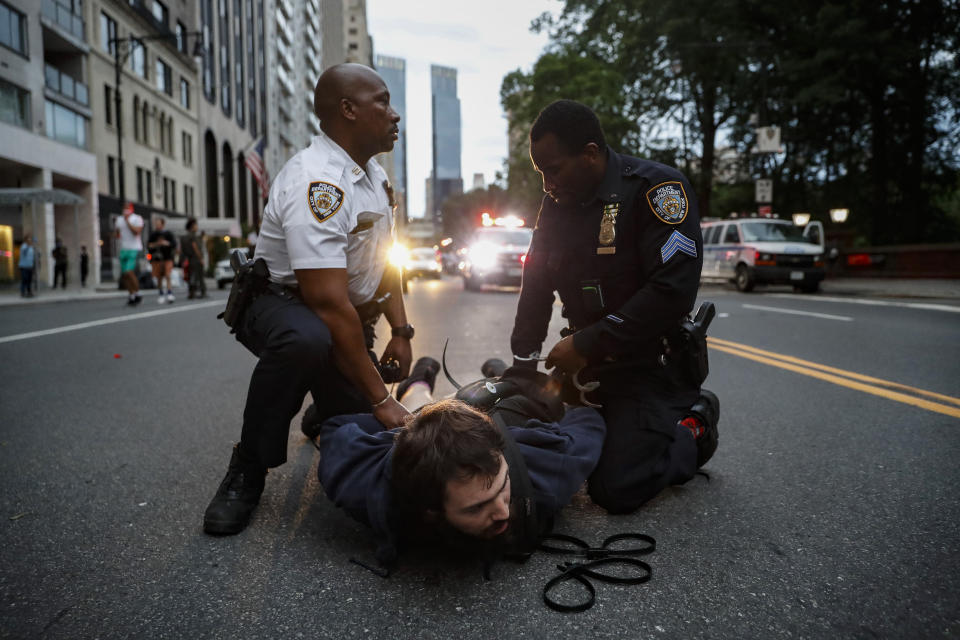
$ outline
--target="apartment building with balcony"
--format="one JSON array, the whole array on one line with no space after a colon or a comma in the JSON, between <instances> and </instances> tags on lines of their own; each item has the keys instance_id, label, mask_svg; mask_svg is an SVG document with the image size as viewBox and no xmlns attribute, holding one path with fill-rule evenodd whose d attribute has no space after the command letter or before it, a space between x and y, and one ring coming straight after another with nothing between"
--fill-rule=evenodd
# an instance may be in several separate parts
<instances>
[{"instance_id":1,"label":"apartment building with balcony","mask_svg":"<svg viewBox=\"0 0 960 640\"><path fill-rule=\"evenodd\" d=\"M92 116L89 76L89 47L85 41L90 28L80 0L0 0L0 283L18 279L17 266L20 243L25 236L32 236L40 259L36 276L41 289L53 282L51 252L58 237L67 247L70 264L67 278L74 287L79 280L80 246L85 246L94 257L90 275L96 283L96 247L99 236L97 190L98 179L95 155L91 151L90 121Z\"/></svg>"},{"instance_id":2,"label":"apartment building with balcony","mask_svg":"<svg viewBox=\"0 0 960 640\"><path fill-rule=\"evenodd\" d=\"M179 233L184 225L173 220L199 214L198 121L198 67L192 55L193 40L187 35L197 30L194 18L179 0L85 0L90 52L90 80L92 149L97 155L102 269L104 280L118 278L116 222L128 202L144 218L146 235L158 217L168 218L169 229Z\"/></svg>"}]
</instances>

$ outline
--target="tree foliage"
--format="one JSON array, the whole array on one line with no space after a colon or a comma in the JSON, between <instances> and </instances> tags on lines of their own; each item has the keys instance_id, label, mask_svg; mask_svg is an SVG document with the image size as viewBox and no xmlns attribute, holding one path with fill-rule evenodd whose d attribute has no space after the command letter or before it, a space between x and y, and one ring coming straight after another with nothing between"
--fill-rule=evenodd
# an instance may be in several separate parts
<instances>
[{"instance_id":1,"label":"tree foliage","mask_svg":"<svg viewBox=\"0 0 960 640\"><path fill-rule=\"evenodd\" d=\"M955 193L960 165L960 110L954 101L960 93L958 39L960 32L960 0L796 0L790 4L747 0L566 0L560 15L540 17L532 28L549 32L550 46L529 71L517 70L505 77L500 95L513 129L525 132L541 107L560 97L580 100L596 110L612 144L619 149L680 165L695 182L703 215L753 207L750 188L724 189L722 209L713 207L717 148L735 148L747 185L760 176L775 179L775 209L785 212L807 210L824 219L830 206L847 206L859 231L875 243L954 239L960 236ZM524 136L514 135L515 144L508 162L508 192L528 192L532 181ZM782 127L783 153L761 155L752 154L757 123Z\"/></svg>"}]
</instances>

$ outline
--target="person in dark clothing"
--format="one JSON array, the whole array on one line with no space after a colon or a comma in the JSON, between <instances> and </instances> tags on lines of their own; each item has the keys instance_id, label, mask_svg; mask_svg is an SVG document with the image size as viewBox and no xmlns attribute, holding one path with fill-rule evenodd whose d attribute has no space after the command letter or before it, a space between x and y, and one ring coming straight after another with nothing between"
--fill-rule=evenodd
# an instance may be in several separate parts
<instances>
[{"instance_id":1,"label":"person in dark clothing","mask_svg":"<svg viewBox=\"0 0 960 640\"><path fill-rule=\"evenodd\" d=\"M85 288L87 279L89 272L89 255L85 245L81 246L80 263L80 268L81 286Z\"/></svg>"},{"instance_id":2,"label":"person in dark clothing","mask_svg":"<svg viewBox=\"0 0 960 640\"><path fill-rule=\"evenodd\" d=\"M54 263L54 279L53 288L56 288L58 281L61 283L61 287L65 290L67 282L67 272L68 268L67 249L60 238L55 239L55 246L52 252L52 256Z\"/></svg>"},{"instance_id":3,"label":"person in dark clothing","mask_svg":"<svg viewBox=\"0 0 960 640\"><path fill-rule=\"evenodd\" d=\"M526 261L511 342L516 364L535 367L548 329L555 293L559 294L569 326L546 357L546 365L578 376L581 383L593 377L600 386L590 397L600 404L608 428L602 455L588 482L592 500L614 514L635 510L669 485L685 483L713 454L717 445L718 400L714 394L700 389L701 379L689 372L679 323L691 312L696 299L702 263L702 243L696 199L688 180L677 170L658 163L617 153L607 145L597 116L586 105L563 99L543 109L530 130L530 155L535 169L542 175L544 197Z\"/></svg>"},{"instance_id":4,"label":"person in dark clothing","mask_svg":"<svg viewBox=\"0 0 960 640\"><path fill-rule=\"evenodd\" d=\"M204 264L202 252L200 248L200 241L197 234L198 223L196 218L191 218L187 221L186 228L187 234L181 238L181 252L183 257L187 262L188 299L197 297L202 298L206 297L206 287L204 277Z\"/></svg>"},{"instance_id":5,"label":"person in dark clothing","mask_svg":"<svg viewBox=\"0 0 960 640\"><path fill-rule=\"evenodd\" d=\"M176 238L172 232L165 229L165 218L157 218L155 222L155 229L151 233L148 239L148 248L151 253L151 265L154 278L156 280L159 294L158 300L159 304L172 303L176 300L172 290L171 276L173 269L173 262L174 252L177 246ZM164 290L164 281L166 281L166 290Z\"/></svg>"},{"instance_id":6,"label":"person in dark clothing","mask_svg":"<svg viewBox=\"0 0 960 640\"><path fill-rule=\"evenodd\" d=\"M369 414L341 416L327 420L321 427L318 442L321 453L318 474L327 496L352 517L372 527L378 537L377 560L389 568L404 544L419 542L451 542L455 547L480 549L483 545L496 545L506 552L531 553L539 536L549 531L553 516L572 499L599 460L605 432L604 421L596 410L586 407L552 408L543 413L542 405L521 394L497 402L498 410L488 415L454 398L424 404L403 427L387 430ZM509 384L516 367L497 379L486 379L485 383ZM530 418L539 412L545 419Z\"/></svg>"}]
</instances>

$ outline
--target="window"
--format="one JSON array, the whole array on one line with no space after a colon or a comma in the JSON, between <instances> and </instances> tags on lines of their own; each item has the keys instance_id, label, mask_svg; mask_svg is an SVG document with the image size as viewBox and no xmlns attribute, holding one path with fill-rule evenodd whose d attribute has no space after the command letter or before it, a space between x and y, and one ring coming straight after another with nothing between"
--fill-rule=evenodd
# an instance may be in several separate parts
<instances>
[{"instance_id":1,"label":"window","mask_svg":"<svg viewBox=\"0 0 960 640\"><path fill-rule=\"evenodd\" d=\"M104 84L104 112L105 122L108 126L113 124L113 91L110 85Z\"/></svg>"},{"instance_id":2,"label":"window","mask_svg":"<svg viewBox=\"0 0 960 640\"><path fill-rule=\"evenodd\" d=\"M138 202L144 202L144 176L145 172L143 168L137 166L136 171L136 177L137 199Z\"/></svg>"},{"instance_id":3,"label":"window","mask_svg":"<svg viewBox=\"0 0 960 640\"><path fill-rule=\"evenodd\" d=\"M46 133L49 138L81 148L86 148L86 132L87 122L85 117L57 103L46 100Z\"/></svg>"},{"instance_id":4,"label":"window","mask_svg":"<svg viewBox=\"0 0 960 640\"><path fill-rule=\"evenodd\" d=\"M172 76L171 67L158 57L156 61L156 82L158 90L162 91L168 95L173 96Z\"/></svg>"},{"instance_id":5,"label":"window","mask_svg":"<svg viewBox=\"0 0 960 640\"><path fill-rule=\"evenodd\" d=\"M117 23L105 13L101 12L100 19L100 36L102 49L114 56L115 52L116 43L110 41L117 38Z\"/></svg>"},{"instance_id":6,"label":"window","mask_svg":"<svg viewBox=\"0 0 960 640\"><path fill-rule=\"evenodd\" d=\"M131 70L136 74L145 79L148 78L146 62L146 50L144 46L140 41L132 40L130 43L130 62Z\"/></svg>"},{"instance_id":7,"label":"window","mask_svg":"<svg viewBox=\"0 0 960 640\"><path fill-rule=\"evenodd\" d=\"M219 64L221 89L220 96L222 109L227 116L231 115L231 77L230 50L229 46L230 23L227 6L229 0L218 0L219 16L219 36L220 40L219 55Z\"/></svg>"},{"instance_id":8,"label":"window","mask_svg":"<svg viewBox=\"0 0 960 640\"><path fill-rule=\"evenodd\" d=\"M0 1L0 44L17 52L27 57L26 19L25 15Z\"/></svg>"},{"instance_id":9,"label":"window","mask_svg":"<svg viewBox=\"0 0 960 640\"><path fill-rule=\"evenodd\" d=\"M164 209L172 210L175 206L171 204L171 196L175 197L175 184L173 180L163 176L163 205Z\"/></svg>"},{"instance_id":10,"label":"window","mask_svg":"<svg viewBox=\"0 0 960 640\"><path fill-rule=\"evenodd\" d=\"M167 7L162 3L157 0L153 0L152 9L152 13L155 19L165 27L168 27L169 15Z\"/></svg>"},{"instance_id":11,"label":"window","mask_svg":"<svg viewBox=\"0 0 960 640\"><path fill-rule=\"evenodd\" d=\"M213 15L212 0L201 0L201 28L203 40L202 75L203 91L205 96L210 103L215 104L216 100L215 94L213 72L213 55L212 32Z\"/></svg>"},{"instance_id":12,"label":"window","mask_svg":"<svg viewBox=\"0 0 960 640\"><path fill-rule=\"evenodd\" d=\"M188 167L193 166L192 149L192 136L184 130L182 133L182 152L183 164Z\"/></svg>"},{"instance_id":13,"label":"window","mask_svg":"<svg viewBox=\"0 0 960 640\"><path fill-rule=\"evenodd\" d=\"M194 191L193 187L188 185L184 185L184 212L188 215L193 215L194 211Z\"/></svg>"},{"instance_id":14,"label":"window","mask_svg":"<svg viewBox=\"0 0 960 640\"><path fill-rule=\"evenodd\" d=\"M183 53L187 53L186 34L186 28L181 21L177 21L175 28L176 46L179 51Z\"/></svg>"},{"instance_id":15,"label":"window","mask_svg":"<svg viewBox=\"0 0 960 640\"><path fill-rule=\"evenodd\" d=\"M30 128L30 93L24 89L0 80L0 120L18 126L26 128Z\"/></svg>"},{"instance_id":16,"label":"window","mask_svg":"<svg viewBox=\"0 0 960 640\"><path fill-rule=\"evenodd\" d=\"M180 103L182 107L189 110L190 108L190 87L189 82L184 78L180 78Z\"/></svg>"},{"instance_id":17,"label":"window","mask_svg":"<svg viewBox=\"0 0 960 640\"><path fill-rule=\"evenodd\" d=\"M108 186L108 191L109 195L116 195L116 159L112 156L107 155Z\"/></svg>"},{"instance_id":18,"label":"window","mask_svg":"<svg viewBox=\"0 0 960 640\"><path fill-rule=\"evenodd\" d=\"M244 51L241 24L242 22L242 5L241 0L234 0L234 76L236 115L237 122L242 129L245 124L245 114L244 109L245 105L244 68Z\"/></svg>"},{"instance_id":19,"label":"window","mask_svg":"<svg viewBox=\"0 0 960 640\"><path fill-rule=\"evenodd\" d=\"M149 122L148 120L149 110L146 101L143 101L141 108L141 142L145 145L149 145L150 141L150 138L148 126Z\"/></svg>"},{"instance_id":20,"label":"window","mask_svg":"<svg viewBox=\"0 0 960 640\"><path fill-rule=\"evenodd\" d=\"M153 172L147 169L144 169L145 181L145 189L146 203L152 205L153 203Z\"/></svg>"},{"instance_id":21,"label":"window","mask_svg":"<svg viewBox=\"0 0 960 640\"><path fill-rule=\"evenodd\" d=\"M134 96L133 105L134 140L139 141L141 137L140 130L140 123L141 121L139 116L140 108L140 101L138 96Z\"/></svg>"},{"instance_id":22,"label":"window","mask_svg":"<svg viewBox=\"0 0 960 640\"><path fill-rule=\"evenodd\" d=\"M738 229L736 223L732 224L728 224L725 229L723 237L723 243L729 243L738 244L740 241Z\"/></svg>"}]
</instances>

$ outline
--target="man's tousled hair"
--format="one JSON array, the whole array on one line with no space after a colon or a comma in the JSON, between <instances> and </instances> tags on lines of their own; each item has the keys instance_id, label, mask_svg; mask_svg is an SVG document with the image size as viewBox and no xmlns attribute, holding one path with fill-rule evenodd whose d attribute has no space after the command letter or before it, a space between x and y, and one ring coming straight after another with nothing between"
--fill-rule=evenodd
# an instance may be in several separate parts
<instances>
[{"instance_id":1,"label":"man's tousled hair","mask_svg":"<svg viewBox=\"0 0 960 640\"><path fill-rule=\"evenodd\" d=\"M587 144L592 142L596 144L601 152L606 150L605 138L598 117L588 106L572 100L562 99L551 103L539 113L530 130L530 143L536 142L549 133L553 133L568 153L579 154Z\"/></svg>"},{"instance_id":2,"label":"man's tousled hair","mask_svg":"<svg viewBox=\"0 0 960 640\"><path fill-rule=\"evenodd\" d=\"M451 480L466 480L477 476L487 478L492 483L500 468L500 457L505 446L503 436L490 417L458 400L444 399L423 407L397 435L395 441L392 476L395 494L406 510L417 512L421 515L428 510L443 512L446 484Z\"/></svg>"}]
</instances>

